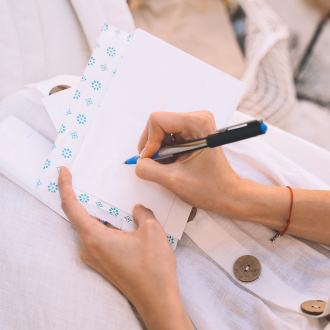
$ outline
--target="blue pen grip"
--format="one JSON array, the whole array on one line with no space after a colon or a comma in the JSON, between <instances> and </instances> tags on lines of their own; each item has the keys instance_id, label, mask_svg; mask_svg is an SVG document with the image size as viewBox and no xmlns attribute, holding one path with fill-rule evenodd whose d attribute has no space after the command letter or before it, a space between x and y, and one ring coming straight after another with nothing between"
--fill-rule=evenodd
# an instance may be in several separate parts
<instances>
[{"instance_id":1,"label":"blue pen grip","mask_svg":"<svg viewBox=\"0 0 330 330\"><path fill-rule=\"evenodd\" d=\"M135 156L127 160L126 160L125 164L130 165L137 164L137 161L140 159L140 155L136 155L138 156ZM159 158L160 157L158 152L155 152L157 153L150 158L154 160L155 160Z\"/></svg>"},{"instance_id":2,"label":"blue pen grip","mask_svg":"<svg viewBox=\"0 0 330 330\"><path fill-rule=\"evenodd\" d=\"M154 160L155 160L159 158L160 157L158 152L157 152L150 158Z\"/></svg>"}]
</instances>

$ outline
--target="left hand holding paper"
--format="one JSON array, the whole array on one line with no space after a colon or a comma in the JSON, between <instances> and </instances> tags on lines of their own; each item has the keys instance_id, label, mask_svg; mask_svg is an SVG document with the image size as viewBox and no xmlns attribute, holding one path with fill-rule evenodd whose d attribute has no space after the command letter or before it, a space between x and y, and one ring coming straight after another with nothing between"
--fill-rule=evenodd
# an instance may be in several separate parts
<instances>
[{"instance_id":1,"label":"left hand holding paper","mask_svg":"<svg viewBox=\"0 0 330 330\"><path fill-rule=\"evenodd\" d=\"M154 216L153 212L141 205L136 205L133 210L133 217L139 228L133 232L126 232L104 226L95 218L91 217L77 199L72 187L72 177L70 171L65 167L61 167L58 183L63 210L81 238L81 246L80 255L83 261L98 272L119 289L136 308L148 328L150 327L162 329L178 327L181 323L184 330L192 327L182 303L177 282L175 256L163 229ZM167 319L170 314L171 320Z\"/></svg>"}]
</instances>

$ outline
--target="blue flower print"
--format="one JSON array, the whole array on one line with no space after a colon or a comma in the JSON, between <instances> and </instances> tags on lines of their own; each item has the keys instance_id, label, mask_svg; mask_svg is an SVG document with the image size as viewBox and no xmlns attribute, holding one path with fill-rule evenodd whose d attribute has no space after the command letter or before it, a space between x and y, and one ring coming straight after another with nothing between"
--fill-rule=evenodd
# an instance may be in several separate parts
<instances>
[{"instance_id":1,"label":"blue flower print","mask_svg":"<svg viewBox=\"0 0 330 330\"><path fill-rule=\"evenodd\" d=\"M101 83L98 81L96 81L94 80L91 85L94 90L99 90L101 87Z\"/></svg>"},{"instance_id":2,"label":"blue flower print","mask_svg":"<svg viewBox=\"0 0 330 330\"><path fill-rule=\"evenodd\" d=\"M84 115L80 114L77 116L77 121L79 124L83 124L82 125L86 123L86 117Z\"/></svg>"},{"instance_id":3,"label":"blue flower print","mask_svg":"<svg viewBox=\"0 0 330 330\"><path fill-rule=\"evenodd\" d=\"M77 89L73 98L74 99L78 99L80 96L80 91L78 90Z\"/></svg>"},{"instance_id":4,"label":"blue flower print","mask_svg":"<svg viewBox=\"0 0 330 330\"><path fill-rule=\"evenodd\" d=\"M47 159L43 168L44 169L50 168L48 167L51 165L51 161Z\"/></svg>"},{"instance_id":5,"label":"blue flower print","mask_svg":"<svg viewBox=\"0 0 330 330\"><path fill-rule=\"evenodd\" d=\"M87 98L89 99L86 99L86 104L89 105L93 104L93 102L91 98Z\"/></svg>"},{"instance_id":6,"label":"blue flower print","mask_svg":"<svg viewBox=\"0 0 330 330\"><path fill-rule=\"evenodd\" d=\"M113 57L116 53L116 50L114 48L110 47L107 49L107 53L108 55Z\"/></svg>"},{"instance_id":7,"label":"blue flower print","mask_svg":"<svg viewBox=\"0 0 330 330\"><path fill-rule=\"evenodd\" d=\"M37 187L42 184L41 179L40 181L40 177L37 182L37 186L36 184Z\"/></svg>"},{"instance_id":8,"label":"blue flower print","mask_svg":"<svg viewBox=\"0 0 330 330\"><path fill-rule=\"evenodd\" d=\"M88 66L91 66L95 64L95 58L91 56L91 57L88 63Z\"/></svg>"},{"instance_id":9,"label":"blue flower print","mask_svg":"<svg viewBox=\"0 0 330 330\"><path fill-rule=\"evenodd\" d=\"M124 216L125 219L128 223L132 221L131 217L130 216L126 216L125 218Z\"/></svg>"},{"instance_id":10,"label":"blue flower print","mask_svg":"<svg viewBox=\"0 0 330 330\"><path fill-rule=\"evenodd\" d=\"M64 148L62 151L62 156L65 158L70 158L72 155L72 153L70 149L68 148Z\"/></svg>"},{"instance_id":11,"label":"blue flower print","mask_svg":"<svg viewBox=\"0 0 330 330\"><path fill-rule=\"evenodd\" d=\"M110 214L115 215L113 216L118 216L119 215L119 211L115 208L110 208L109 210Z\"/></svg>"},{"instance_id":12,"label":"blue flower print","mask_svg":"<svg viewBox=\"0 0 330 330\"><path fill-rule=\"evenodd\" d=\"M89 200L89 196L86 194L80 194L79 196L79 200L82 202L87 203Z\"/></svg>"},{"instance_id":13,"label":"blue flower print","mask_svg":"<svg viewBox=\"0 0 330 330\"><path fill-rule=\"evenodd\" d=\"M62 124L60 128L59 133L64 133L66 129L66 126Z\"/></svg>"},{"instance_id":14,"label":"blue flower print","mask_svg":"<svg viewBox=\"0 0 330 330\"><path fill-rule=\"evenodd\" d=\"M48 186L48 191L52 193L56 193L57 190L58 192L58 186L54 181L52 184L51 182Z\"/></svg>"},{"instance_id":15,"label":"blue flower print","mask_svg":"<svg viewBox=\"0 0 330 330\"><path fill-rule=\"evenodd\" d=\"M80 81L86 81L86 79L85 75L83 75Z\"/></svg>"},{"instance_id":16,"label":"blue flower print","mask_svg":"<svg viewBox=\"0 0 330 330\"><path fill-rule=\"evenodd\" d=\"M167 235L167 238L170 244L173 245L174 243L174 239L171 235Z\"/></svg>"},{"instance_id":17,"label":"blue flower print","mask_svg":"<svg viewBox=\"0 0 330 330\"><path fill-rule=\"evenodd\" d=\"M127 42L131 42L130 41L133 36L132 35L128 35L127 38Z\"/></svg>"},{"instance_id":18,"label":"blue flower print","mask_svg":"<svg viewBox=\"0 0 330 330\"><path fill-rule=\"evenodd\" d=\"M73 139L74 139L78 138L78 134L75 132L71 133L72 140Z\"/></svg>"},{"instance_id":19,"label":"blue flower print","mask_svg":"<svg viewBox=\"0 0 330 330\"><path fill-rule=\"evenodd\" d=\"M103 207L103 204L101 202L97 202L95 203L99 208Z\"/></svg>"},{"instance_id":20,"label":"blue flower print","mask_svg":"<svg viewBox=\"0 0 330 330\"><path fill-rule=\"evenodd\" d=\"M102 31L107 31L109 29L109 25L108 24L104 24Z\"/></svg>"}]
</instances>

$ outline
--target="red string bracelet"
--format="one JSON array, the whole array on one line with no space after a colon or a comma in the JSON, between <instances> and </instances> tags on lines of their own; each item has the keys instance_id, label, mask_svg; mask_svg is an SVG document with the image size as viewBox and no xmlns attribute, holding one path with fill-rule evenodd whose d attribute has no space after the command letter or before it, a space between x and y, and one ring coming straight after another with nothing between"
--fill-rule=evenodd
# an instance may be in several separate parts
<instances>
[{"instance_id":1,"label":"red string bracelet","mask_svg":"<svg viewBox=\"0 0 330 330\"><path fill-rule=\"evenodd\" d=\"M284 235L288 229L288 228L290 224L290 220L292 211L293 203L293 191L291 187L289 186L285 186L290 190L291 196L291 200L290 211L288 219L286 221L286 226L281 232L277 231L277 233L269 240L272 242L273 242L279 237Z\"/></svg>"}]
</instances>

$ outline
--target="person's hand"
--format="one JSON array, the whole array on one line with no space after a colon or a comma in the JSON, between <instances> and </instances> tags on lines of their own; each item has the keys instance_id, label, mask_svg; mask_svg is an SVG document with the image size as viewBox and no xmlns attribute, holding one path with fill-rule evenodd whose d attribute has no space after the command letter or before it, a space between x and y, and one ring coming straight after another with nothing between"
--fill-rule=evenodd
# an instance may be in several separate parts
<instances>
[{"instance_id":1,"label":"person's hand","mask_svg":"<svg viewBox=\"0 0 330 330\"><path fill-rule=\"evenodd\" d=\"M221 147L203 149L181 156L174 162L170 164L162 164L150 159L158 150L169 134L175 134L179 142L193 140L205 137L216 132L215 122L212 113L205 111L186 113L172 113L160 112L151 114L139 142L138 149L141 154L141 159L137 162L136 171L137 176L143 179L155 182L172 191L184 201L193 206L209 210L230 218L256 222L279 231L283 230L291 213L291 195L286 187L271 186L259 184L247 179L240 178L230 166ZM287 233L326 245L330 245L330 191L298 189L294 188L293 193L291 223L288 229Z\"/></svg>"},{"instance_id":2,"label":"person's hand","mask_svg":"<svg viewBox=\"0 0 330 330\"><path fill-rule=\"evenodd\" d=\"M235 173L229 164L221 147L213 148L207 148L184 155L178 157L176 161L170 164L161 164L150 159L158 150L161 146L164 139L168 137L168 134L175 134L177 142L194 140L206 137L207 135L216 133L216 128L214 119L212 113L205 111L187 113L179 113L157 112L151 114L138 144L138 150L141 154L141 158L138 162L136 168L136 175L143 179L155 182L170 190L184 201L193 206L209 210L233 218L238 215L238 208L234 205L235 197L243 184L243 180Z\"/></svg>"},{"instance_id":3,"label":"person's hand","mask_svg":"<svg viewBox=\"0 0 330 330\"><path fill-rule=\"evenodd\" d=\"M141 205L136 205L133 210L133 217L139 228L134 232L126 232L107 227L94 218L90 216L77 199L72 187L72 179L71 174L67 168L61 166L58 184L63 210L81 238L81 259L117 287L136 308L148 328L167 329L188 329L192 326L181 301L176 274L176 261L173 251L161 226L150 210Z\"/></svg>"}]
</instances>

